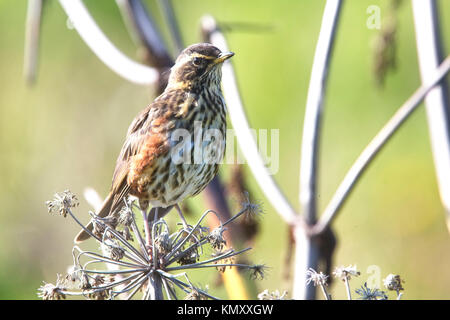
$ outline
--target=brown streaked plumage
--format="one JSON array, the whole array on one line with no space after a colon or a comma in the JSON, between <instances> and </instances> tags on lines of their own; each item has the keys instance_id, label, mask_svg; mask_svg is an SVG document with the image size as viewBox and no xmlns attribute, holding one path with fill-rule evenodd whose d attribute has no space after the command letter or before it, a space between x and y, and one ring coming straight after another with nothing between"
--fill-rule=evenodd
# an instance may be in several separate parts
<instances>
[{"instance_id":1,"label":"brown streaked plumage","mask_svg":"<svg viewBox=\"0 0 450 320\"><path fill-rule=\"evenodd\" d=\"M138 114L129 127L125 142L117 160L112 182L112 188L97 215L103 217L116 214L124 205L123 198L130 195L138 198L142 209L146 210L149 204L156 208L162 208L158 212L160 217L169 211L172 207L186 198L200 193L218 172L218 162L223 158L226 134L226 108L220 88L221 76L221 64L235 54L223 53L217 48L209 44L196 44L188 47L180 54L171 70L167 88L155 101ZM201 126L201 133L211 132L218 141L206 138L197 143L193 136L199 133L197 126ZM90 237L83 229L74 240L80 242ZM92 221L86 228L93 230ZM188 133L192 139L184 139ZM195 156L200 150L201 158Z\"/></svg>"}]
</instances>

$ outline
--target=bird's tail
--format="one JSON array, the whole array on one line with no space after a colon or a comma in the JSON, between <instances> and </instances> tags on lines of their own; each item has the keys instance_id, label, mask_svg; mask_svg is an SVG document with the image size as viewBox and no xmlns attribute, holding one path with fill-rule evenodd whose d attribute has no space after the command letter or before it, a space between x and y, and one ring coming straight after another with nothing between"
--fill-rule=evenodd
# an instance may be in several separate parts
<instances>
[{"instance_id":1,"label":"bird's tail","mask_svg":"<svg viewBox=\"0 0 450 320\"><path fill-rule=\"evenodd\" d=\"M102 218L107 216L110 212L113 204L114 197L112 192L110 192L106 199L104 201L100 209L97 214L97 216ZM77 235L74 240L75 243L80 243L90 238L91 235L84 229L77 234ZM92 231L93 229L93 221L91 220L85 227L87 230Z\"/></svg>"}]
</instances>

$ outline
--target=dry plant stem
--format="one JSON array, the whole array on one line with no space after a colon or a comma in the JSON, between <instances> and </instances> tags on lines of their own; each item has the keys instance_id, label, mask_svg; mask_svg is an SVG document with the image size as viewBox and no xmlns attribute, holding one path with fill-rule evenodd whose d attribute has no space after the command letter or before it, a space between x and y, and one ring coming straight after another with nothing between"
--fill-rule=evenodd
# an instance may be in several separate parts
<instances>
[{"instance_id":1,"label":"dry plant stem","mask_svg":"<svg viewBox=\"0 0 450 320\"><path fill-rule=\"evenodd\" d=\"M337 0L328 0L325 7L319 36L315 52L308 92L306 106L303 130L301 159L300 170L300 189L299 198L301 206L305 219L308 224L314 224L316 219L317 181L317 165L320 136L321 118L326 88L326 83L333 45L337 29L338 20L341 6L341 1Z\"/></svg>"},{"instance_id":2,"label":"dry plant stem","mask_svg":"<svg viewBox=\"0 0 450 320\"><path fill-rule=\"evenodd\" d=\"M345 285L347 294L348 300L352 300L351 293L350 284L349 286L349 281L348 277L345 277L344 280Z\"/></svg>"},{"instance_id":3,"label":"dry plant stem","mask_svg":"<svg viewBox=\"0 0 450 320\"><path fill-rule=\"evenodd\" d=\"M143 222L145 235L146 245L149 246L150 246L151 242L151 238L150 225L149 223L147 214L145 210L141 209L141 213L143 218Z\"/></svg>"},{"instance_id":4,"label":"dry plant stem","mask_svg":"<svg viewBox=\"0 0 450 320\"><path fill-rule=\"evenodd\" d=\"M142 300L163 300L162 289L162 283L160 277L154 272L148 275L147 285L147 289L143 295ZM146 246L149 248L154 244L152 236L152 232L150 230L150 224L148 220L148 216L145 210L141 209L141 211L143 218ZM156 260L154 255L156 254L154 247L152 250L153 258L154 263ZM158 209L156 209L155 219L157 219L158 213ZM153 228L155 225L153 223Z\"/></svg>"},{"instance_id":5,"label":"dry plant stem","mask_svg":"<svg viewBox=\"0 0 450 320\"><path fill-rule=\"evenodd\" d=\"M118 7L122 17L122 19L128 32L132 40L136 46L141 47L144 45L141 38L138 33L136 24L133 18L133 14L130 7L129 2L128 0L116 0L116 3Z\"/></svg>"},{"instance_id":6,"label":"dry plant stem","mask_svg":"<svg viewBox=\"0 0 450 320\"><path fill-rule=\"evenodd\" d=\"M432 78L425 84L415 91L413 95L405 102L388 122L379 132L366 147L347 173L318 222L311 232L316 234L322 232L331 222L335 218L337 214L358 180L369 164L375 157L381 149L397 130L419 105L429 91L437 84L441 81L450 70L450 57L449 55L437 69Z\"/></svg>"},{"instance_id":7,"label":"dry plant stem","mask_svg":"<svg viewBox=\"0 0 450 320\"><path fill-rule=\"evenodd\" d=\"M153 272L153 273L149 275L149 283L152 285L149 285L147 299L152 300L163 300L164 298L162 289L162 287L163 289L161 276L157 272Z\"/></svg>"},{"instance_id":8,"label":"dry plant stem","mask_svg":"<svg viewBox=\"0 0 450 320\"><path fill-rule=\"evenodd\" d=\"M324 296L326 300L331 300L331 296L328 293L326 289L324 284L320 284L321 289Z\"/></svg>"},{"instance_id":9,"label":"dry plant stem","mask_svg":"<svg viewBox=\"0 0 450 320\"><path fill-rule=\"evenodd\" d=\"M112 70L122 77L131 82L144 85L153 85L157 83L159 76L158 71L154 69L131 60L116 48L104 34L95 22L85 7L81 0L58 0L81 37L88 46L97 56L100 60Z\"/></svg>"},{"instance_id":10,"label":"dry plant stem","mask_svg":"<svg viewBox=\"0 0 450 320\"><path fill-rule=\"evenodd\" d=\"M188 225L186 220L179 205L177 203L175 206L176 211L178 212L179 216L182 221L182 223L185 229L188 229Z\"/></svg>"},{"instance_id":11,"label":"dry plant stem","mask_svg":"<svg viewBox=\"0 0 450 320\"><path fill-rule=\"evenodd\" d=\"M158 69L168 68L173 65L173 60L169 53L154 19L141 0L118 0L117 2L121 11L125 11L122 15L125 19L132 30L132 34L140 39L140 43L144 46L148 54L148 58L150 65Z\"/></svg>"},{"instance_id":12,"label":"dry plant stem","mask_svg":"<svg viewBox=\"0 0 450 320\"><path fill-rule=\"evenodd\" d=\"M308 227L312 226L316 223L317 177L317 168L320 133L321 116L326 87L327 75L337 28L341 4L341 0L328 0L325 5L319 37L316 47L307 98L302 141L302 146L300 170L300 189L299 198L303 216ZM296 236L296 268L295 266L293 297L296 299L315 299L316 295L316 290L315 286L308 286L306 283L307 270L311 268L316 269L318 264L320 254L317 242L308 235L306 229L303 228L295 231ZM307 234L301 235L302 231Z\"/></svg>"},{"instance_id":13,"label":"dry plant stem","mask_svg":"<svg viewBox=\"0 0 450 320\"><path fill-rule=\"evenodd\" d=\"M444 78L440 83L433 88L425 97L426 110L431 143L440 195L441 200L445 209L447 217L447 226L450 233L450 105L447 87L447 83ZM416 40L419 64L422 82L426 83L432 80L437 68L443 59L437 5L435 0L413 0L412 5L414 17Z\"/></svg>"},{"instance_id":14,"label":"dry plant stem","mask_svg":"<svg viewBox=\"0 0 450 320\"><path fill-rule=\"evenodd\" d=\"M277 184L269 173L258 151L257 146L251 133L249 125L239 91L233 67L231 63L228 61L224 63L222 71L222 81L223 93L228 105L228 110L231 122L236 134L240 148L258 184L271 204L287 223L292 224L299 219L298 217ZM203 34L207 35L209 41L223 51L229 51L225 37L219 30L213 17L209 16L204 16L201 22Z\"/></svg>"},{"instance_id":15,"label":"dry plant stem","mask_svg":"<svg viewBox=\"0 0 450 320\"><path fill-rule=\"evenodd\" d=\"M173 9L172 0L159 0L158 2L160 6L170 31L173 41L175 47L176 55L182 51L184 47L182 38L175 14Z\"/></svg>"},{"instance_id":16,"label":"dry plant stem","mask_svg":"<svg viewBox=\"0 0 450 320\"><path fill-rule=\"evenodd\" d=\"M33 84L36 79L38 60L39 43L41 27L42 12L43 0L28 0L28 4L26 22L25 36L24 55L24 75L26 80L28 84Z\"/></svg>"}]
</instances>

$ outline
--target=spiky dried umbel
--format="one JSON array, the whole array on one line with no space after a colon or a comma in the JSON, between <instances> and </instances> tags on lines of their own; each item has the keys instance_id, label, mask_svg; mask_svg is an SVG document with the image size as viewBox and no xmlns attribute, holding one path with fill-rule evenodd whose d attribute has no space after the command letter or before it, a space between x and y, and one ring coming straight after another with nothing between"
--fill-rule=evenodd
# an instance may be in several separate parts
<instances>
[{"instance_id":1,"label":"spiky dried umbel","mask_svg":"<svg viewBox=\"0 0 450 320\"><path fill-rule=\"evenodd\" d=\"M387 300L388 298L384 291L379 290L378 288L374 288L372 289L367 286L367 283L363 283L365 284L359 289L355 290L355 291L360 297L360 299L365 300Z\"/></svg>"},{"instance_id":2,"label":"spiky dried umbel","mask_svg":"<svg viewBox=\"0 0 450 320\"><path fill-rule=\"evenodd\" d=\"M102 230L102 234L91 234L101 247L102 253L86 251L77 246L73 248L73 265L69 274L66 278L71 280L63 286L60 279L56 286L46 284L39 289L41 297L50 299L61 298L73 295L81 295L90 299L113 299L118 297L128 299L135 297L138 292L142 291L142 299L149 299L176 298L180 291L189 297L217 299L206 291L194 286L189 279L186 271L190 269L239 267L248 269L254 277L263 277L265 265L250 265L233 263L233 257L249 250L249 248L238 251L231 248L222 251L225 244L222 234L226 225L248 212L248 206L243 207L241 211L212 231L200 225L206 216L215 212L210 210L206 211L194 226L184 226L179 230L171 233L168 224L162 219L151 222L151 236L141 234L134 214L134 210L142 211L134 201L126 200L124 206L117 221L118 225L113 228L103 219L91 214L98 231ZM78 224L82 225L71 211L72 205L68 202L58 201L52 203L52 210L58 210L70 215ZM205 259L207 248L221 250ZM129 229L133 241L126 237L121 229ZM70 198L70 193L64 194ZM56 204L62 205L58 209Z\"/></svg>"}]
</instances>

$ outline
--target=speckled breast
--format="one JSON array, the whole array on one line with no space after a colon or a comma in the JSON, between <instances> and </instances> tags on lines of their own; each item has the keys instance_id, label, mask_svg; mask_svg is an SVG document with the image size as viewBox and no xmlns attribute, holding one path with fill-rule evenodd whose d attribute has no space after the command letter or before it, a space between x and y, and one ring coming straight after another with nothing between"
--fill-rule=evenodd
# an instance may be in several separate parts
<instances>
[{"instance_id":1,"label":"speckled breast","mask_svg":"<svg viewBox=\"0 0 450 320\"><path fill-rule=\"evenodd\" d=\"M169 133L170 153L163 158L157 160L161 162L157 167L161 168L160 181L148 190L150 205L160 207L166 207L180 202L188 197L196 195L202 191L217 173L225 151L226 142L226 111L224 101L220 93L205 92L198 97L189 116L178 122L176 127Z\"/></svg>"}]
</instances>

